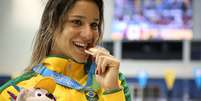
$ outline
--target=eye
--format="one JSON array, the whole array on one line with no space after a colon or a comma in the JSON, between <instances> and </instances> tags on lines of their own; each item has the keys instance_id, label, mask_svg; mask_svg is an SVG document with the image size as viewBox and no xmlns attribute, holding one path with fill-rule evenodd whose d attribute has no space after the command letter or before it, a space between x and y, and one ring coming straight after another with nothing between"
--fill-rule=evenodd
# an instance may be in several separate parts
<instances>
[{"instance_id":1,"label":"eye","mask_svg":"<svg viewBox=\"0 0 201 101\"><path fill-rule=\"evenodd\" d=\"M98 30L98 23L92 23L91 26L92 29L94 30Z\"/></svg>"},{"instance_id":2,"label":"eye","mask_svg":"<svg viewBox=\"0 0 201 101\"><path fill-rule=\"evenodd\" d=\"M36 90L35 93L36 98L37 97L41 97L43 93L39 90Z\"/></svg>"},{"instance_id":3,"label":"eye","mask_svg":"<svg viewBox=\"0 0 201 101\"><path fill-rule=\"evenodd\" d=\"M39 93L37 93L37 96L41 96L41 94Z\"/></svg>"},{"instance_id":4,"label":"eye","mask_svg":"<svg viewBox=\"0 0 201 101\"><path fill-rule=\"evenodd\" d=\"M71 23L75 26L81 26L82 24L81 20L71 20Z\"/></svg>"}]
</instances>

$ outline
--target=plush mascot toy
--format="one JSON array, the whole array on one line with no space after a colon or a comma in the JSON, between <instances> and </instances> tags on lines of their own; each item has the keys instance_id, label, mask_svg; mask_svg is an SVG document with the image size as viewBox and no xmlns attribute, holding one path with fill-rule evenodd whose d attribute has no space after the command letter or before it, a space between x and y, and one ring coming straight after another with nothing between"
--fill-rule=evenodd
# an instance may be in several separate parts
<instances>
[{"instance_id":1,"label":"plush mascot toy","mask_svg":"<svg viewBox=\"0 0 201 101\"><path fill-rule=\"evenodd\" d=\"M54 92L56 85L55 81L52 78L46 77L42 79L32 88L30 89L24 89L20 90L20 92L18 96L14 96L12 93L8 92L11 97L13 97L14 101L56 101L56 99L53 95L52 93Z\"/></svg>"}]
</instances>

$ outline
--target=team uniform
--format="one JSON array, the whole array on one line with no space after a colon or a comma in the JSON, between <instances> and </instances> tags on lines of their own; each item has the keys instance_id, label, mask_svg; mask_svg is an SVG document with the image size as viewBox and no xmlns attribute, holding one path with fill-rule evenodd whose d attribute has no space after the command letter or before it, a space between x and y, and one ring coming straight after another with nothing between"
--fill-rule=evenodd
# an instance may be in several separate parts
<instances>
[{"instance_id":1,"label":"team uniform","mask_svg":"<svg viewBox=\"0 0 201 101\"><path fill-rule=\"evenodd\" d=\"M42 63L34 67L32 71L27 72L20 76L14 79L9 81L1 87L0 88L0 101L10 101L11 97L8 93L8 91L13 93L16 97L19 93L18 89L17 91L15 87L16 86L17 86L21 88L31 88L38 83L40 79L47 77L53 77L57 84L53 94L56 98L57 101L130 101L131 97L129 91L125 78L120 72L119 77L119 84L121 87L121 89L115 89L108 92L101 88L99 84L96 82L94 73L95 69L95 65L91 62L85 63L86 64L77 63L73 61L70 59L64 57L52 55L50 55L42 61Z\"/></svg>"}]
</instances>

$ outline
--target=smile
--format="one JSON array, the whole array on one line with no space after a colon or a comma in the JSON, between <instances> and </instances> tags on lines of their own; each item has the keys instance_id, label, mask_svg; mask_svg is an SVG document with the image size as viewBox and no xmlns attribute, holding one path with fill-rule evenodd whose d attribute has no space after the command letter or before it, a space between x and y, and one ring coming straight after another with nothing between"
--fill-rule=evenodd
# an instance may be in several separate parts
<instances>
[{"instance_id":1,"label":"smile","mask_svg":"<svg viewBox=\"0 0 201 101\"><path fill-rule=\"evenodd\" d=\"M91 46L89 43L87 43L75 41L73 43L76 48L80 50L79 51L83 54L86 55L85 50L87 50L92 47Z\"/></svg>"},{"instance_id":2,"label":"smile","mask_svg":"<svg viewBox=\"0 0 201 101\"><path fill-rule=\"evenodd\" d=\"M87 49L88 45L85 43L78 42L74 42L74 45L80 48Z\"/></svg>"}]
</instances>

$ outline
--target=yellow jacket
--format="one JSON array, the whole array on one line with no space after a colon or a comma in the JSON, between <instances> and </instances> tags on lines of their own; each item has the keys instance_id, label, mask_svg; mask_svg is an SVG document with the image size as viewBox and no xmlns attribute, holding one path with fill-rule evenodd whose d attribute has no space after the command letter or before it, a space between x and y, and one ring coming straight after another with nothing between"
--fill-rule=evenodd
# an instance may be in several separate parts
<instances>
[{"instance_id":1,"label":"yellow jacket","mask_svg":"<svg viewBox=\"0 0 201 101\"><path fill-rule=\"evenodd\" d=\"M49 57L45 59L44 58L43 65L44 65L49 69L58 73L62 74L71 78L79 83L83 85L86 83L87 79L87 75L84 68L85 65L84 64L80 64L70 61L67 59L59 57ZM56 88L53 94L56 97L57 101L87 101L86 94L70 88L62 86L58 84L57 83ZM127 100L130 96L128 93L127 95L124 89L123 89L120 91L109 94L103 94L103 89L101 88L99 88L97 92L98 97L99 101L125 101L127 97ZM25 88L32 88L41 78L45 78L41 75L38 74L34 76L27 80L21 81L21 82L17 84L17 86ZM18 95L19 92L12 86L10 86L6 88L1 92L0 93L0 101L10 101L10 97L7 92L8 90L16 95ZM121 85L121 80L120 83ZM123 86L122 88L124 88ZM125 96L126 94L127 96ZM69 68L66 68L67 67Z\"/></svg>"}]
</instances>

